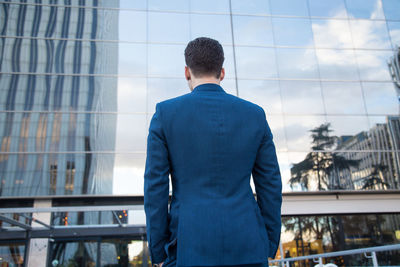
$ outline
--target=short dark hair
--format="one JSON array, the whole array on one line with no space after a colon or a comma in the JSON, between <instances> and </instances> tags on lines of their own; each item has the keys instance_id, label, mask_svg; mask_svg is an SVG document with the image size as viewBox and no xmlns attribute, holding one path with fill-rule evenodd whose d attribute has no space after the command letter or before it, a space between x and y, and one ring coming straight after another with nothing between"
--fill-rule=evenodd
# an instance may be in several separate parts
<instances>
[{"instance_id":1,"label":"short dark hair","mask_svg":"<svg viewBox=\"0 0 400 267\"><path fill-rule=\"evenodd\" d=\"M190 68L194 76L199 77L206 75L212 75L219 79L224 59L224 53L222 45L216 40L206 37L199 37L189 42L184 52L186 65Z\"/></svg>"}]
</instances>

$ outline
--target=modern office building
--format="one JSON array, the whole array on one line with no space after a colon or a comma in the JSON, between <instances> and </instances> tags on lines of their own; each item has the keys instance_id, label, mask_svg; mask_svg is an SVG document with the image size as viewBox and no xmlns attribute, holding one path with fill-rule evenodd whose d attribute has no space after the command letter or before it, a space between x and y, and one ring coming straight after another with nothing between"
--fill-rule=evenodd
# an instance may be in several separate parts
<instances>
[{"instance_id":1,"label":"modern office building","mask_svg":"<svg viewBox=\"0 0 400 267\"><path fill-rule=\"evenodd\" d=\"M190 92L183 75L185 66L183 52L188 42L196 37L205 36L217 39L224 46L226 78L220 83L227 93L249 100L263 107L273 134L282 175L284 194L281 245L276 259L399 243L400 239L400 77L400 0L79 0L0 0L0 265L76 266L144 266L150 264L146 243L143 206L143 179L148 126L157 102ZM371 265L371 259L357 254L324 259L324 263L332 262L339 266ZM379 264L391 265L400 264L400 251L377 252ZM314 266L313 261L298 261L293 266Z\"/></svg>"}]
</instances>

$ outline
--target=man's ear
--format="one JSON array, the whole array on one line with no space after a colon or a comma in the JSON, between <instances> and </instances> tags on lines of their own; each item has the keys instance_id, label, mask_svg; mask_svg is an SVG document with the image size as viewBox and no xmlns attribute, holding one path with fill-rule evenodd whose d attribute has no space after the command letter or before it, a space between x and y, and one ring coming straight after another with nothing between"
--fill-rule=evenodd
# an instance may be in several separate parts
<instances>
[{"instance_id":1,"label":"man's ear","mask_svg":"<svg viewBox=\"0 0 400 267\"><path fill-rule=\"evenodd\" d=\"M188 67L186 65L185 68L185 77L187 81L191 80L191 75Z\"/></svg>"},{"instance_id":2,"label":"man's ear","mask_svg":"<svg viewBox=\"0 0 400 267\"><path fill-rule=\"evenodd\" d=\"M221 69L220 78L219 78L221 82L224 78L225 76L225 69L223 68Z\"/></svg>"}]
</instances>

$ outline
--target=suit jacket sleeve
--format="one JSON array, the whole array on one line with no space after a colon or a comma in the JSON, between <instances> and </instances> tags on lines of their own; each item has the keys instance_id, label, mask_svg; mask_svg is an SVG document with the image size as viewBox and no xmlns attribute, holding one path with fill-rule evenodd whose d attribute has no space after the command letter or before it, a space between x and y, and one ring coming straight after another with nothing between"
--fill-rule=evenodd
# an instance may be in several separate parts
<instances>
[{"instance_id":1,"label":"suit jacket sleeve","mask_svg":"<svg viewBox=\"0 0 400 267\"><path fill-rule=\"evenodd\" d=\"M157 103L155 112L151 120L149 130L147 141L147 152L144 179L144 207L146 215L146 225L147 237L149 245L150 257L153 264L162 262L167 257L163 247L168 241L169 237L168 224L168 210L169 188L169 163L167 146L164 133L162 127L160 105Z\"/></svg>"},{"instance_id":2,"label":"suit jacket sleeve","mask_svg":"<svg viewBox=\"0 0 400 267\"><path fill-rule=\"evenodd\" d=\"M260 208L264 221L270 243L269 250L269 257L274 258L279 247L281 228L281 215L282 193L282 184L279 166L278 163L272 133L265 117L265 114L263 110L264 126L264 131L263 138L258 150L255 163L252 172L257 198L257 202Z\"/></svg>"}]
</instances>

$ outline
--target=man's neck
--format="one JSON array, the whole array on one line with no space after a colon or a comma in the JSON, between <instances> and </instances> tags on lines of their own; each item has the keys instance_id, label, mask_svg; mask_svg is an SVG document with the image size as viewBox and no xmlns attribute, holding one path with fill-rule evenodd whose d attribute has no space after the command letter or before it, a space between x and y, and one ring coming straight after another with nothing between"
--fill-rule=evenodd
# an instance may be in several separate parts
<instances>
[{"instance_id":1,"label":"man's neck","mask_svg":"<svg viewBox=\"0 0 400 267\"><path fill-rule=\"evenodd\" d=\"M205 77L203 78L193 79L191 83L191 87L190 89L192 92L194 88L199 85L207 83L214 83L220 85L220 79L215 78L211 77Z\"/></svg>"}]
</instances>

